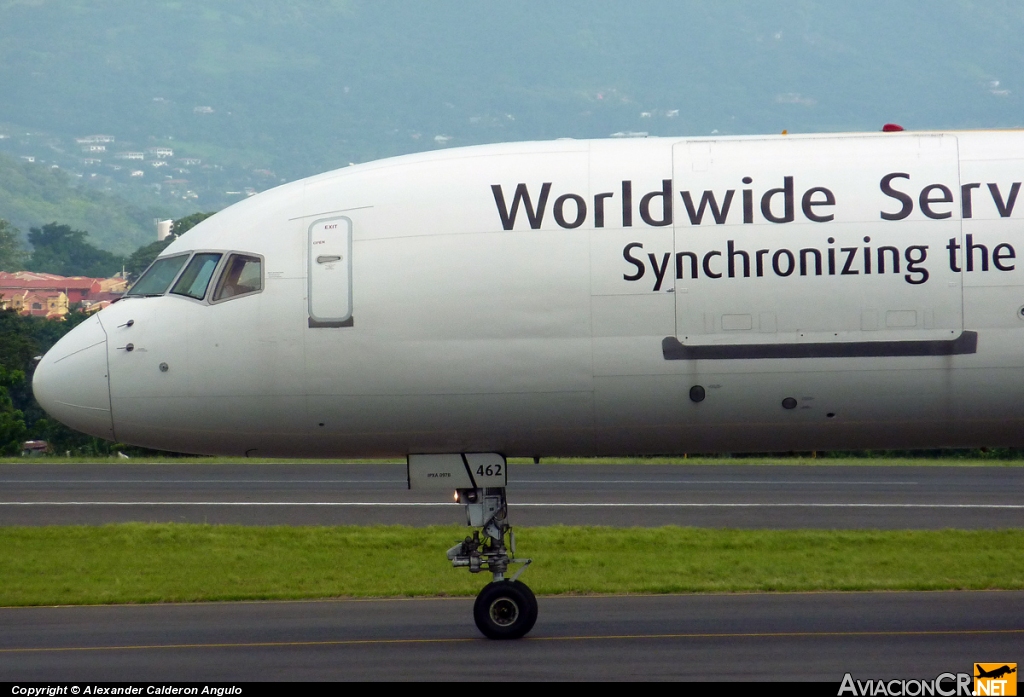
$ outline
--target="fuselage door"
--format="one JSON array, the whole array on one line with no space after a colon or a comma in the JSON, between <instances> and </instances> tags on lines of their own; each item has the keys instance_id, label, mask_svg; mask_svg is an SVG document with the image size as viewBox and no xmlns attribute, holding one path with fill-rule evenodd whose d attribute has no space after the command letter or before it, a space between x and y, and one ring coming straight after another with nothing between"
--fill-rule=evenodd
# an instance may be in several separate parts
<instances>
[{"instance_id":1,"label":"fuselage door","mask_svg":"<svg viewBox=\"0 0 1024 697\"><path fill-rule=\"evenodd\" d=\"M678 357L737 358L854 355L881 351L880 342L894 343L891 355L959 352L962 347L945 345L963 335L962 276L948 257L961 243L961 213L957 139L948 135L686 141L674 148L674 179L679 210L675 217L676 333ZM757 353L756 346L780 346ZM706 347L726 347L718 354Z\"/></svg>"},{"instance_id":2,"label":"fuselage door","mask_svg":"<svg viewBox=\"0 0 1024 697\"><path fill-rule=\"evenodd\" d=\"M352 302L352 221L345 217L316 220L309 228L308 306L310 327L344 327L353 325Z\"/></svg>"}]
</instances>

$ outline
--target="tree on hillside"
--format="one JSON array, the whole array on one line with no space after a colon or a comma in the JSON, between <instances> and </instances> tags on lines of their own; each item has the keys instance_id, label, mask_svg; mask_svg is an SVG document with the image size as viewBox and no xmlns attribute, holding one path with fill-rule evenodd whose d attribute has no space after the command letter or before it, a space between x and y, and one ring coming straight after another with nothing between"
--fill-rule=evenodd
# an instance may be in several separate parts
<instances>
[{"instance_id":1,"label":"tree on hillside","mask_svg":"<svg viewBox=\"0 0 1024 697\"><path fill-rule=\"evenodd\" d=\"M31 367L33 356L37 355L38 345L26 331L30 323L13 310L0 310L0 454L18 454L21 443L25 438L27 429L22 407L31 396L31 390L25 379L26 369Z\"/></svg>"},{"instance_id":2,"label":"tree on hillside","mask_svg":"<svg viewBox=\"0 0 1024 697\"><path fill-rule=\"evenodd\" d=\"M0 271L14 271L23 270L28 256L21 240L20 231L5 220L0 219Z\"/></svg>"},{"instance_id":3,"label":"tree on hillside","mask_svg":"<svg viewBox=\"0 0 1024 697\"><path fill-rule=\"evenodd\" d=\"M123 257L118 256L94 246L87 241L87 233L55 222L39 228L31 228L28 238L34 250L27 265L28 270L68 276L108 277L120 272L125 261Z\"/></svg>"},{"instance_id":4,"label":"tree on hillside","mask_svg":"<svg viewBox=\"0 0 1024 697\"><path fill-rule=\"evenodd\" d=\"M136 279L149 266L170 243L199 223L215 214L213 213L196 213L183 218L173 221L171 235L164 240L155 242L141 247L131 254L125 264L125 269L131 279Z\"/></svg>"},{"instance_id":5,"label":"tree on hillside","mask_svg":"<svg viewBox=\"0 0 1024 697\"><path fill-rule=\"evenodd\" d=\"M20 371L8 371L0 364L0 455L14 455L19 453L21 449L21 444L25 437L27 430L22 412L15 409L7 389L24 381L24 373Z\"/></svg>"},{"instance_id":6,"label":"tree on hillside","mask_svg":"<svg viewBox=\"0 0 1024 697\"><path fill-rule=\"evenodd\" d=\"M171 232L172 236L179 237L203 221L215 214L215 212L198 212L174 221Z\"/></svg>"},{"instance_id":7,"label":"tree on hillside","mask_svg":"<svg viewBox=\"0 0 1024 697\"><path fill-rule=\"evenodd\" d=\"M14 309L0 310L0 370L9 376L22 375L31 375L35 365L34 357L42 354L67 331L62 322L52 321L41 317L21 316ZM36 404L29 379L19 381L8 379L4 392L13 402L13 409L19 411L28 427L44 415L42 409ZM69 317L80 313L68 312ZM5 448L4 443L0 442L0 449Z\"/></svg>"},{"instance_id":8,"label":"tree on hillside","mask_svg":"<svg viewBox=\"0 0 1024 697\"><path fill-rule=\"evenodd\" d=\"M129 256L125 264L125 270L129 278L133 280L137 279L141 274L175 238L169 235L166 239L154 242L139 248Z\"/></svg>"}]
</instances>

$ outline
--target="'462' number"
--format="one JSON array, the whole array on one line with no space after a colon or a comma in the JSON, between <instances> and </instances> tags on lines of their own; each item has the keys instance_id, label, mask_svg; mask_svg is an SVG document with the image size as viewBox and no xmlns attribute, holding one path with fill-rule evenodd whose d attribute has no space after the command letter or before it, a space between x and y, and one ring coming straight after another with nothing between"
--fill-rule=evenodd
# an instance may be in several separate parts
<instances>
[{"instance_id":1,"label":"'462' number","mask_svg":"<svg viewBox=\"0 0 1024 697\"><path fill-rule=\"evenodd\" d=\"M479 466L476 472L477 475L490 477L493 476L502 476L502 464L494 464L496 465Z\"/></svg>"}]
</instances>

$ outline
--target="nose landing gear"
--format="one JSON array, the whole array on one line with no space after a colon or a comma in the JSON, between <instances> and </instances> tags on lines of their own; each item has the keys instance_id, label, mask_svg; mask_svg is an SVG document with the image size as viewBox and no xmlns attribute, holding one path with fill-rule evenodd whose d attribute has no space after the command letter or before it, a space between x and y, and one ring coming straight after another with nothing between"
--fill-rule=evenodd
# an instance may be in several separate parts
<instances>
[{"instance_id":1,"label":"nose landing gear","mask_svg":"<svg viewBox=\"0 0 1024 697\"><path fill-rule=\"evenodd\" d=\"M472 536L448 550L447 556L454 567L468 567L471 573L490 571L494 579L478 594L474 607L474 619L480 631L490 639L517 639L528 633L536 622L538 611L536 598L530 589L517 579L533 560L515 558L515 536L507 520L506 491L504 487L458 490L458 500L466 506L467 522L470 526L483 528L484 538L480 537L480 530L476 530ZM504 578L510 564L524 565L509 579ZM509 548L505 544L506 533L509 540Z\"/></svg>"},{"instance_id":2,"label":"nose landing gear","mask_svg":"<svg viewBox=\"0 0 1024 697\"><path fill-rule=\"evenodd\" d=\"M408 459L408 481L410 489L456 490L456 500L465 506L468 526L478 529L447 551L447 557L455 568L467 568L471 573L490 572L493 579L479 594L474 605L474 619L479 630L489 639L517 639L523 637L533 628L538 616L537 600L532 591L518 579L533 560L515 558L515 536L508 522L506 493L507 465L504 456L493 453L410 455ZM512 564L523 565L509 578L505 577Z\"/></svg>"}]
</instances>

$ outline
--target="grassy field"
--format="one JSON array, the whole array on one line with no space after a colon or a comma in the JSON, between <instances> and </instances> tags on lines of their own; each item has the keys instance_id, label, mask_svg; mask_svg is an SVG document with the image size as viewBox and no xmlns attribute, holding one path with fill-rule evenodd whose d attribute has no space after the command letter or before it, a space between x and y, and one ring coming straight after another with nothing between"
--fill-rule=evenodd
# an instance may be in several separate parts
<instances>
[{"instance_id":1,"label":"grassy field","mask_svg":"<svg viewBox=\"0 0 1024 697\"><path fill-rule=\"evenodd\" d=\"M490 578L450 568L443 551L467 533L465 527L259 527L161 524L127 524L96 527L0 527L0 606L340 597L474 595ZM1024 589L1024 531L750 531L683 528L623 529L588 527L545 527L518 529L519 553L535 560L523 578L539 594L857 590Z\"/></svg>"},{"instance_id":2,"label":"grassy field","mask_svg":"<svg viewBox=\"0 0 1024 697\"><path fill-rule=\"evenodd\" d=\"M547 458L543 458L540 464L635 465L775 465L868 466L1024 466L1024 459L1000 459L993 457L975 458L954 456L938 458L890 457L741 457L696 457ZM405 464L405 458L376 459L372 458L354 459L253 459L241 457L141 457L135 458L105 457L69 457L47 456L43 457L0 457L0 464L244 464L248 465L271 464ZM508 458L511 465L534 464L531 458Z\"/></svg>"}]
</instances>

